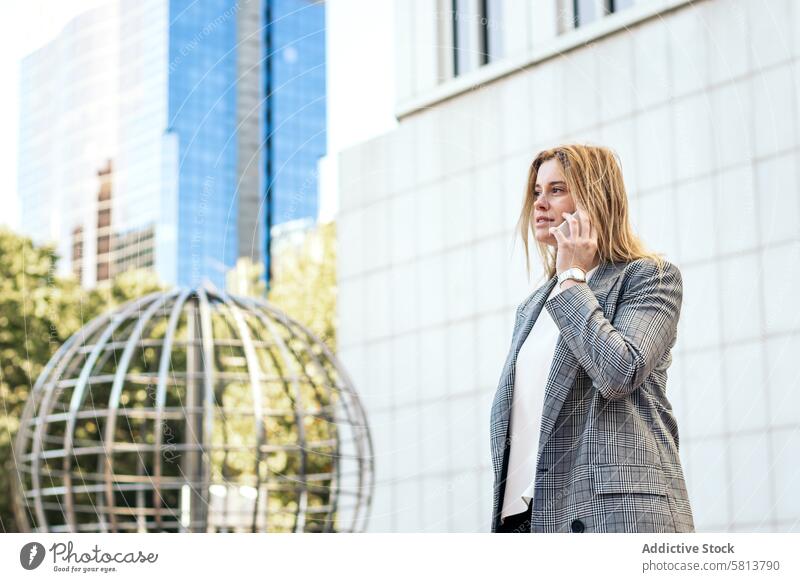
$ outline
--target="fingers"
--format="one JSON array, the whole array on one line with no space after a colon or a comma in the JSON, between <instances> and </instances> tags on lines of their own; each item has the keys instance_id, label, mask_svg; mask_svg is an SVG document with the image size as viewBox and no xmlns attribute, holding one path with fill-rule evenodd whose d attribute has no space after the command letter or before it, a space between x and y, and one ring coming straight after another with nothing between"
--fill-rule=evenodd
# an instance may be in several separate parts
<instances>
[{"instance_id":1,"label":"fingers","mask_svg":"<svg viewBox=\"0 0 800 582\"><path fill-rule=\"evenodd\" d=\"M562 216L564 216L566 221L570 224L570 239L576 239L580 237L582 232L581 223L571 214L566 212L562 212Z\"/></svg>"},{"instance_id":2,"label":"fingers","mask_svg":"<svg viewBox=\"0 0 800 582\"><path fill-rule=\"evenodd\" d=\"M594 236L595 231L594 226L590 220L587 214L581 211L581 216L583 220L584 227L584 231L582 231L586 233L587 238L592 239Z\"/></svg>"},{"instance_id":3,"label":"fingers","mask_svg":"<svg viewBox=\"0 0 800 582\"><path fill-rule=\"evenodd\" d=\"M589 237L592 240L596 242L598 238L598 232L595 226L587 216L587 220Z\"/></svg>"},{"instance_id":4,"label":"fingers","mask_svg":"<svg viewBox=\"0 0 800 582\"><path fill-rule=\"evenodd\" d=\"M579 208L578 214L581 225L581 232L586 238L591 238L591 228L592 226L587 213L580 209Z\"/></svg>"},{"instance_id":5,"label":"fingers","mask_svg":"<svg viewBox=\"0 0 800 582\"><path fill-rule=\"evenodd\" d=\"M570 228L570 233L569 237L563 234L559 226L549 228L549 230L557 240L560 243L568 240L575 241L579 238L586 238L590 240L596 241L598 233L588 216L584 211L578 209L575 217L570 213L562 212L562 215L569 224Z\"/></svg>"},{"instance_id":6,"label":"fingers","mask_svg":"<svg viewBox=\"0 0 800 582\"><path fill-rule=\"evenodd\" d=\"M570 222L571 233L577 233L574 238L583 237L594 239L596 236L596 230L587 213L582 210L576 210L577 215L577 219L567 213L563 213ZM573 225L577 225L574 228Z\"/></svg>"}]
</instances>

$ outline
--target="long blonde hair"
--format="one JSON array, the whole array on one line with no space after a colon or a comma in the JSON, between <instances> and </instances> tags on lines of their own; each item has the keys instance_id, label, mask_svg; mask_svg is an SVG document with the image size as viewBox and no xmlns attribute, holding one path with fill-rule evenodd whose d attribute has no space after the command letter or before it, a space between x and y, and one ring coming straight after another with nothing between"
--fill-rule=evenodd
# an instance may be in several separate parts
<instances>
[{"instance_id":1,"label":"long blonde hair","mask_svg":"<svg viewBox=\"0 0 800 582\"><path fill-rule=\"evenodd\" d=\"M650 258L657 263L659 273L663 274L664 265L661 253L649 252L630 226L627 195L618 157L614 151L606 147L580 144L565 144L538 152L529 169L523 205L517 226L525 248L526 270L530 281L530 262L528 238L534 231L534 189L539 169L544 162L555 159L560 166L568 186L568 190L576 204L586 210L598 234L598 251L601 261L628 262L641 258ZM556 250L549 245L537 241L537 245L548 280L556 274Z\"/></svg>"}]
</instances>

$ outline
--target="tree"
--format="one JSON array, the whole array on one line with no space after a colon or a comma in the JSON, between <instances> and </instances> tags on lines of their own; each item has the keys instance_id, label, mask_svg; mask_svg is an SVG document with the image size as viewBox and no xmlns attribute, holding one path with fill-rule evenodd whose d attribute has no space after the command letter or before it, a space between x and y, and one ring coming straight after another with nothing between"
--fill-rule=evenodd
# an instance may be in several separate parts
<instances>
[{"instance_id":1,"label":"tree","mask_svg":"<svg viewBox=\"0 0 800 582\"><path fill-rule=\"evenodd\" d=\"M56 277L57 254L51 246L35 246L31 240L0 228L0 531L9 532L18 531L13 509L12 480L16 478L13 445L23 408L33 385L45 365L62 343L95 317L128 301L160 289L155 275L148 271L128 271L88 292L73 279ZM336 287L335 223L327 223L308 231L299 244L279 245L274 258L274 276L268 298L270 302L307 327L335 353L336 348L335 317ZM257 267L242 265L246 272L238 279L245 282L248 294L264 297ZM322 462L313 461L311 469L321 472L327 470ZM296 469L288 466L284 470L289 474ZM314 436L312 428L307 426L308 434ZM281 434L288 430L275 428Z\"/></svg>"},{"instance_id":2,"label":"tree","mask_svg":"<svg viewBox=\"0 0 800 582\"><path fill-rule=\"evenodd\" d=\"M336 227L334 221L308 229L301 237L289 236L273 246L273 276L268 298L269 302L292 318L305 326L335 353L336 347L336 257L335 247ZM307 419L304 429L307 441L323 441L337 437L331 423L322 419ZM310 473L326 473L334 470L331 460L336 451L332 448L308 453L306 470ZM306 383L301 387L303 402L314 402L323 407L334 405ZM310 493L309 502L312 506L330 504L330 495L326 488L332 484L328 481ZM299 459L294 455L282 469L285 475L299 475ZM275 427L271 434L270 439L281 438L295 430L291 421L282 427ZM324 529L325 525L310 514L304 531L319 531Z\"/></svg>"},{"instance_id":3,"label":"tree","mask_svg":"<svg viewBox=\"0 0 800 582\"><path fill-rule=\"evenodd\" d=\"M269 301L288 315L307 327L328 346L332 352L336 352L336 226L333 221L309 230L299 245L285 245L277 251L273 259L274 275L268 297Z\"/></svg>"},{"instance_id":4,"label":"tree","mask_svg":"<svg viewBox=\"0 0 800 582\"><path fill-rule=\"evenodd\" d=\"M154 274L144 271L130 271L90 291L83 290L75 279L56 277L57 254L52 246L35 246L30 239L0 227L0 532L18 531L13 511L12 480L16 478L13 445L23 408L38 375L61 344L85 324L101 313L159 288Z\"/></svg>"}]
</instances>

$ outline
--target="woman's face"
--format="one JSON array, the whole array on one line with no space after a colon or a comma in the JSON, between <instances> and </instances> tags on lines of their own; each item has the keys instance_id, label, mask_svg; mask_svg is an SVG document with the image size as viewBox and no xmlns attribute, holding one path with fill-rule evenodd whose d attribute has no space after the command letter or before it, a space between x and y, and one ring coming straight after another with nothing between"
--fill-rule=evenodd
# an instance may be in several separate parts
<instances>
[{"instance_id":1,"label":"woman's face","mask_svg":"<svg viewBox=\"0 0 800 582\"><path fill-rule=\"evenodd\" d=\"M567 190L567 185L559 163L554 159L550 159L541 164L538 172L535 186L534 215L535 237L538 242L557 247L557 241L554 235L549 232L549 228L560 225L565 219L563 213L573 213L576 209L572 196ZM550 220L540 222L539 218L546 218Z\"/></svg>"}]
</instances>

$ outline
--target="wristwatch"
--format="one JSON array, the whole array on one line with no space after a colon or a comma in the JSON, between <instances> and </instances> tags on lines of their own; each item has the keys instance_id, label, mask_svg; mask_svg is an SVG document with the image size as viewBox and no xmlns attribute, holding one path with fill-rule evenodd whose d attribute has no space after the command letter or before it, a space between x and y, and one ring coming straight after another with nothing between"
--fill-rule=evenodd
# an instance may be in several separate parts
<instances>
[{"instance_id":1,"label":"wristwatch","mask_svg":"<svg viewBox=\"0 0 800 582\"><path fill-rule=\"evenodd\" d=\"M579 282L586 282L586 272L579 267L570 267L559 274L557 278L557 282L560 289L562 282L568 279L572 279Z\"/></svg>"}]
</instances>

